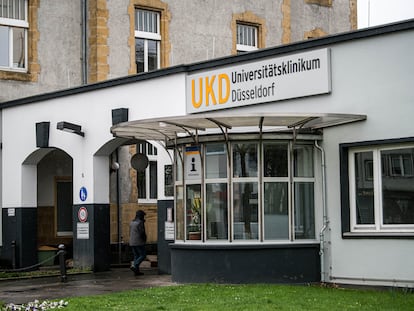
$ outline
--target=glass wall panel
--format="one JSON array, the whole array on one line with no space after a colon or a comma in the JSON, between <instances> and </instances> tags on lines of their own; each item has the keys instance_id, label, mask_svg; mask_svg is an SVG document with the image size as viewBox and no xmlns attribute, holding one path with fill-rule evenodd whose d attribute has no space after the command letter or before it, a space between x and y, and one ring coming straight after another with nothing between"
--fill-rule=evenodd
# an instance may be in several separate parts
<instances>
[{"instance_id":1,"label":"glass wall panel","mask_svg":"<svg viewBox=\"0 0 414 311\"><path fill-rule=\"evenodd\" d=\"M145 43L144 39L138 38L136 38L135 41L135 56L137 73L145 72L144 71L145 60L144 57L144 47Z\"/></svg>"},{"instance_id":2,"label":"glass wall panel","mask_svg":"<svg viewBox=\"0 0 414 311\"><path fill-rule=\"evenodd\" d=\"M176 225L176 239L179 240L184 240L184 200L183 187L181 186L177 186L176 189L176 199L175 197L176 211L175 217Z\"/></svg>"},{"instance_id":3,"label":"glass wall panel","mask_svg":"<svg viewBox=\"0 0 414 311\"><path fill-rule=\"evenodd\" d=\"M382 202L383 224L414 224L414 194L413 169L414 165L413 161L414 157L414 148L406 148L404 149L385 150L381 151L382 171L382 178L381 182L382 186Z\"/></svg>"},{"instance_id":4,"label":"glass wall panel","mask_svg":"<svg viewBox=\"0 0 414 311\"><path fill-rule=\"evenodd\" d=\"M147 40L148 44L148 71L150 71L158 69L158 54L159 56L158 47L158 41L152 40Z\"/></svg>"},{"instance_id":5,"label":"glass wall panel","mask_svg":"<svg viewBox=\"0 0 414 311\"><path fill-rule=\"evenodd\" d=\"M374 195L373 172L373 152L360 152L355 154L355 181L356 189L355 187L356 211L356 224L375 224L374 209Z\"/></svg>"},{"instance_id":6,"label":"glass wall panel","mask_svg":"<svg viewBox=\"0 0 414 311\"><path fill-rule=\"evenodd\" d=\"M264 158L263 175L266 177L288 177L288 144L265 144L263 150L264 148Z\"/></svg>"},{"instance_id":7,"label":"glass wall panel","mask_svg":"<svg viewBox=\"0 0 414 311\"><path fill-rule=\"evenodd\" d=\"M259 236L258 232L258 184L254 182L245 182L241 183L233 183L233 224L234 240L244 240L253 239L257 240Z\"/></svg>"},{"instance_id":8,"label":"glass wall panel","mask_svg":"<svg viewBox=\"0 0 414 311\"><path fill-rule=\"evenodd\" d=\"M206 185L206 200L207 234L207 239L223 239L228 240L228 219L227 196L227 183L210 183Z\"/></svg>"},{"instance_id":9,"label":"glass wall panel","mask_svg":"<svg viewBox=\"0 0 414 311\"><path fill-rule=\"evenodd\" d=\"M175 165L176 163L175 180L178 181L183 181L183 171L182 158L182 154L179 154L179 151L176 150L175 153Z\"/></svg>"},{"instance_id":10,"label":"glass wall panel","mask_svg":"<svg viewBox=\"0 0 414 311\"><path fill-rule=\"evenodd\" d=\"M289 239L289 227L288 204L288 182L266 182L264 185L264 236L265 240L284 239Z\"/></svg>"},{"instance_id":11,"label":"glass wall panel","mask_svg":"<svg viewBox=\"0 0 414 311\"><path fill-rule=\"evenodd\" d=\"M0 46L0 66L7 67L9 66L9 28L10 27L0 26L0 42L3 42Z\"/></svg>"},{"instance_id":12,"label":"glass wall panel","mask_svg":"<svg viewBox=\"0 0 414 311\"><path fill-rule=\"evenodd\" d=\"M195 184L193 185L186 185L186 213L187 235L187 239L192 240L201 240L201 231L202 218L201 214L202 210L201 191L201 184Z\"/></svg>"},{"instance_id":13,"label":"glass wall panel","mask_svg":"<svg viewBox=\"0 0 414 311\"><path fill-rule=\"evenodd\" d=\"M294 173L294 177L314 177L313 160L313 145L294 145L293 149Z\"/></svg>"},{"instance_id":14,"label":"glass wall panel","mask_svg":"<svg viewBox=\"0 0 414 311\"><path fill-rule=\"evenodd\" d=\"M137 171L137 180L138 194L138 198L141 199L146 199L147 197L146 178L146 170L142 170L144 171Z\"/></svg>"},{"instance_id":15,"label":"glass wall panel","mask_svg":"<svg viewBox=\"0 0 414 311\"><path fill-rule=\"evenodd\" d=\"M157 191L158 183L157 179L158 175L157 170L157 162L155 161L150 161L149 166L149 175L150 175L149 179L150 195L150 199L157 199Z\"/></svg>"},{"instance_id":16,"label":"glass wall panel","mask_svg":"<svg viewBox=\"0 0 414 311\"><path fill-rule=\"evenodd\" d=\"M258 177L257 162L257 144L247 143L239 143L233 145L233 177Z\"/></svg>"},{"instance_id":17,"label":"glass wall panel","mask_svg":"<svg viewBox=\"0 0 414 311\"><path fill-rule=\"evenodd\" d=\"M294 196L295 230L295 239L315 239L314 209L314 186L312 182L295 182L294 187L295 192Z\"/></svg>"},{"instance_id":18,"label":"glass wall panel","mask_svg":"<svg viewBox=\"0 0 414 311\"><path fill-rule=\"evenodd\" d=\"M206 148L205 175L207 179L212 178L227 178L227 153L225 144L219 143L221 144L206 144Z\"/></svg>"},{"instance_id":19,"label":"glass wall panel","mask_svg":"<svg viewBox=\"0 0 414 311\"><path fill-rule=\"evenodd\" d=\"M25 29L21 28L13 28L13 67L18 68L24 68L25 62Z\"/></svg>"}]
</instances>

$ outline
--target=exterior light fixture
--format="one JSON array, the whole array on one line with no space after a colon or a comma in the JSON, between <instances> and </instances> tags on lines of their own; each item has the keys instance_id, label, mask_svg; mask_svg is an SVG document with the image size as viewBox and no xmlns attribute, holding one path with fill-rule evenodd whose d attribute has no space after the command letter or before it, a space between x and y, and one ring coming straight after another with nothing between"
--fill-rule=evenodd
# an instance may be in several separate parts
<instances>
[{"instance_id":1,"label":"exterior light fixture","mask_svg":"<svg viewBox=\"0 0 414 311\"><path fill-rule=\"evenodd\" d=\"M65 121L62 121L57 123L57 129L60 130L72 133L79 135L83 137L85 136L85 133L81 131L81 126L79 125L70 123Z\"/></svg>"}]
</instances>

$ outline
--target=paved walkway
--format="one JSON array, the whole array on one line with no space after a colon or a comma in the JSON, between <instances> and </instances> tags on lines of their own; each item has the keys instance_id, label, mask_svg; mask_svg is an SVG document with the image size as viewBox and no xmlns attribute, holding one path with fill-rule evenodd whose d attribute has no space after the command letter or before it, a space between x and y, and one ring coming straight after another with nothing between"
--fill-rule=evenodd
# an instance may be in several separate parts
<instances>
[{"instance_id":1,"label":"paved walkway","mask_svg":"<svg viewBox=\"0 0 414 311\"><path fill-rule=\"evenodd\" d=\"M18 304L27 303L36 299L41 300L53 300L77 296L86 296L104 294L133 289L161 286L165 286L176 285L171 280L171 275L159 275L156 268L143 269L144 276L134 276L132 272L127 268L113 268L109 271L105 272L72 275L68 275L67 282L61 282L60 276L46 277L29 279L17 280L0 281L0 301Z\"/></svg>"}]
</instances>

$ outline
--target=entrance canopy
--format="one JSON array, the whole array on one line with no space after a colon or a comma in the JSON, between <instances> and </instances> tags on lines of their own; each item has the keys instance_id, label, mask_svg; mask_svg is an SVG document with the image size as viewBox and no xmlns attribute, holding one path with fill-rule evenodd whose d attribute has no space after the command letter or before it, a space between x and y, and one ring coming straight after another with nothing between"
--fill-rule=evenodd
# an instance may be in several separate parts
<instances>
[{"instance_id":1,"label":"entrance canopy","mask_svg":"<svg viewBox=\"0 0 414 311\"><path fill-rule=\"evenodd\" d=\"M364 120L366 119L366 115L347 114L315 113L302 114L294 113L278 113L274 114L270 113L256 114L226 114L206 113L204 114L196 114L172 117L164 117L149 119L138 120L121 123L111 127L111 133L117 137L145 140L155 140L168 141L189 136L212 133L219 131L227 133L232 131L239 132L249 132L278 131L290 129L319 129Z\"/></svg>"}]
</instances>

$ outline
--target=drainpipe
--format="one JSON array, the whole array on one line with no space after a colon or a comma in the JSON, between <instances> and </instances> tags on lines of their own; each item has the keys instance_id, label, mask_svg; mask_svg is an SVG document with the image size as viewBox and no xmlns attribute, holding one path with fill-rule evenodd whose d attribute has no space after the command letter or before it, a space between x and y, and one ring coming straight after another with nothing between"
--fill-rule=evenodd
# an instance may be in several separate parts
<instances>
[{"instance_id":1,"label":"drainpipe","mask_svg":"<svg viewBox=\"0 0 414 311\"><path fill-rule=\"evenodd\" d=\"M81 33L82 31L81 40L81 57L82 79L82 85L83 85L87 84L88 80L87 73L88 68L87 55L87 13L88 1L86 0L81 0L81 28L82 26Z\"/></svg>"},{"instance_id":2,"label":"drainpipe","mask_svg":"<svg viewBox=\"0 0 414 311\"><path fill-rule=\"evenodd\" d=\"M121 204L120 177L120 173L119 166L116 172L116 196L117 214L118 224L117 228L118 246L118 264L122 264L122 246L123 242L122 231L122 217L121 208ZM119 148L117 148L116 151L116 163L119 163Z\"/></svg>"},{"instance_id":3,"label":"drainpipe","mask_svg":"<svg viewBox=\"0 0 414 311\"><path fill-rule=\"evenodd\" d=\"M321 152L321 156L322 190L322 197L323 219L323 225L321 229L319 234L320 242L320 253L319 251L320 258L321 278L321 282L326 282L325 261L324 247L325 241L325 231L327 230L329 222L327 215L326 192L326 177L325 173L326 169L325 162L325 152L324 150L315 139L315 147Z\"/></svg>"}]
</instances>

